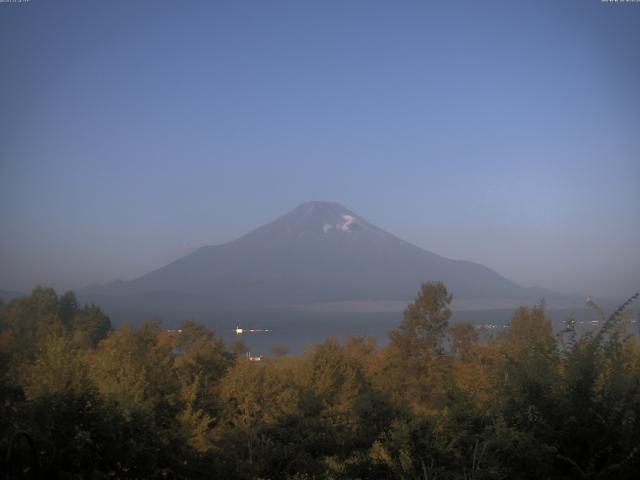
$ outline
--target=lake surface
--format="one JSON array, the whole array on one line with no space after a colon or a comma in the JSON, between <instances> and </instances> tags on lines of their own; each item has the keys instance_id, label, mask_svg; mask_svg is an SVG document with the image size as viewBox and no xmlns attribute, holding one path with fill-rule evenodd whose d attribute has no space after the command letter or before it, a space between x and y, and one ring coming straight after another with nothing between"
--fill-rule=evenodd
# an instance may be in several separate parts
<instances>
[{"instance_id":1,"label":"lake surface","mask_svg":"<svg viewBox=\"0 0 640 480\"><path fill-rule=\"evenodd\" d=\"M144 319L160 319L163 328L174 329L185 319L192 319L213 329L229 343L239 340L243 341L253 356L264 355L271 356L273 347L286 347L291 355L301 355L306 349L335 336L341 343L350 336L370 336L376 338L378 345L383 346L388 342L388 332L402 322L402 312L349 312L297 311L269 308L258 310L248 310L236 309L224 311L212 312L191 307L172 310L162 309L164 315L156 315L149 311L133 309L119 310L106 306L105 310L112 320L115 327L127 323L138 326ZM478 326L484 325L488 335L499 335L510 322L515 310L513 307L506 309L464 310L454 311L451 322L465 322ZM573 314L578 323L577 328L579 332L597 328L592 322L598 319L597 315L593 310L586 308L570 309L549 309L548 313L554 322L554 330L559 331L564 327L564 323ZM238 336L234 333L236 327L247 329L269 329L268 333L246 333ZM634 333L638 334L636 325Z\"/></svg>"},{"instance_id":2,"label":"lake surface","mask_svg":"<svg viewBox=\"0 0 640 480\"><path fill-rule=\"evenodd\" d=\"M399 325L402 320L402 313L336 313L300 312L284 314L275 314L264 312L259 318L247 313L246 318L238 318L237 323L232 321L224 323L217 322L208 324L213 328L228 342L242 340L249 349L252 355L271 355L274 347L283 346L287 348L290 354L297 355L316 344L324 342L327 338L336 337L341 343L350 336L370 336L376 338L378 345L382 346L387 344L389 331ZM499 310L455 311L450 322L466 322L478 326L484 325L488 335L499 335L510 322L514 313L513 309ZM577 322L585 322L578 325L578 329L591 328L591 321L597 318L593 311L586 309L573 311L561 310L548 312L554 322L555 329L560 330L573 312ZM247 329L270 329L269 333L247 333L240 335L233 334L236 326Z\"/></svg>"}]
</instances>

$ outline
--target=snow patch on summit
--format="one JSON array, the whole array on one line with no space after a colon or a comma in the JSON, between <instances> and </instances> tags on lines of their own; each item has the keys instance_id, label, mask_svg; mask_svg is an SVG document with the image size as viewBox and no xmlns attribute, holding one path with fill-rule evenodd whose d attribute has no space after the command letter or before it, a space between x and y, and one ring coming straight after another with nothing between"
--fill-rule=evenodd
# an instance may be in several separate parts
<instances>
[{"instance_id":1,"label":"snow patch on summit","mask_svg":"<svg viewBox=\"0 0 640 480\"><path fill-rule=\"evenodd\" d=\"M333 228L334 227L330 224L324 224L323 227L323 233L326 234L327 232Z\"/></svg>"},{"instance_id":2,"label":"snow patch on summit","mask_svg":"<svg viewBox=\"0 0 640 480\"><path fill-rule=\"evenodd\" d=\"M355 219L353 216L349 215L343 214L342 217L345 221L342 225L336 225L336 228L343 231L351 231L351 226L353 223Z\"/></svg>"}]
</instances>

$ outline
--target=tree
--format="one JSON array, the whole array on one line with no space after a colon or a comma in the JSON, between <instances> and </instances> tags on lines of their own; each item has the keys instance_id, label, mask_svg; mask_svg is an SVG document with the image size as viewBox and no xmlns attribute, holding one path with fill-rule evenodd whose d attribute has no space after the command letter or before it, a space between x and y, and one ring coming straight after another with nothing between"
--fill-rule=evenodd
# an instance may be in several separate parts
<instances>
[{"instance_id":1,"label":"tree","mask_svg":"<svg viewBox=\"0 0 640 480\"><path fill-rule=\"evenodd\" d=\"M506 332L495 340L498 357L493 381L495 426L494 447L500 457L512 459L504 465L521 472L521 478L547 478L551 476L554 457L552 436L557 425L562 424L560 398L560 362L556 339L553 334L551 320L546 313L543 303L531 308L524 306L517 309Z\"/></svg>"},{"instance_id":2,"label":"tree","mask_svg":"<svg viewBox=\"0 0 640 480\"><path fill-rule=\"evenodd\" d=\"M357 399L365 389L365 383L362 368L356 359L337 344L336 339L330 339L317 346L303 367L304 380L302 385L308 392L313 403L317 402L323 416L328 416L334 424L346 424L353 420L354 406Z\"/></svg>"},{"instance_id":3,"label":"tree","mask_svg":"<svg viewBox=\"0 0 640 480\"><path fill-rule=\"evenodd\" d=\"M205 326L191 320L187 320L181 324L178 335L175 340L175 346L181 354L176 357L176 367L191 376L198 374L206 376L208 382L213 383L220 379L233 364L234 360L234 355L226 349L224 340L213 331Z\"/></svg>"},{"instance_id":4,"label":"tree","mask_svg":"<svg viewBox=\"0 0 640 480\"><path fill-rule=\"evenodd\" d=\"M591 302L587 303L601 316L603 323L599 329L576 338L573 324L567 330L571 338L562 351L561 387L557 404L559 422L555 425L552 441L558 451L556 468L584 478L635 478L640 467L640 459L637 453L640 447L640 345L635 336L627 334L628 321L631 317L628 307L639 295L635 294L607 318L599 307Z\"/></svg>"},{"instance_id":5,"label":"tree","mask_svg":"<svg viewBox=\"0 0 640 480\"><path fill-rule=\"evenodd\" d=\"M225 437L228 443L235 444L234 458L240 454L244 461L244 465L234 462L235 467L245 472L244 475L251 478L260 477L256 474L263 456L256 454L260 450L259 437L261 431L276 424L280 419L297 413L297 397L293 389L291 373L280 368L278 363L269 361L253 362L247 359L240 359L226 374L221 383L221 395L225 407L224 414L225 422L218 427L219 434Z\"/></svg>"},{"instance_id":6,"label":"tree","mask_svg":"<svg viewBox=\"0 0 640 480\"><path fill-rule=\"evenodd\" d=\"M55 336L46 341L42 349L36 357L34 362L23 368L22 386L27 398L31 399L51 395L70 395L76 397L80 397L86 393L94 390L88 375L88 369L80 351L66 336Z\"/></svg>"},{"instance_id":7,"label":"tree","mask_svg":"<svg viewBox=\"0 0 640 480\"><path fill-rule=\"evenodd\" d=\"M419 294L412 303L404 310L404 320L398 328L391 331L389 335L392 346L410 357L417 359L428 359L443 352L443 344L442 344L452 312L449 307L452 297L442 282L430 282L422 284Z\"/></svg>"},{"instance_id":8,"label":"tree","mask_svg":"<svg viewBox=\"0 0 640 480\"><path fill-rule=\"evenodd\" d=\"M71 337L76 345L82 348L94 347L111 329L110 319L96 305L87 305L82 308L79 307L74 293L69 291L59 297L53 289L37 286L28 297L13 300L0 310L0 330L2 338L12 338L10 349L19 357L24 360L31 360L37 352L42 343L53 335L65 334Z\"/></svg>"},{"instance_id":9,"label":"tree","mask_svg":"<svg viewBox=\"0 0 640 480\"><path fill-rule=\"evenodd\" d=\"M404 318L400 326L389 333L390 344L386 351L385 365L382 371L382 381L385 388L398 392L396 398L407 402L419 410L430 408L430 401L437 389L442 394L443 377L446 372L448 359L444 355L444 339L452 312L450 308L452 297L442 282L431 282L422 284L420 292L413 302L404 310Z\"/></svg>"},{"instance_id":10,"label":"tree","mask_svg":"<svg viewBox=\"0 0 640 480\"><path fill-rule=\"evenodd\" d=\"M62 314L61 304L54 289L37 286L28 297L13 300L0 310L0 327L3 337L11 339L6 344L7 350L13 357L13 363L32 360L37 353L42 343L52 335L62 333L66 326Z\"/></svg>"},{"instance_id":11,"label":"tree","mask_svg":"<svg viewBox=\"0 0 640 480\"><path fill-rule=\"evenodd\" d=\"M464 323L458 323L449 327L450 339L450 349L452 354L462 361L470 360L474 355L477 348L479 337L475 329L472 325Z\"/></svg>"},{"instance_id":12,"label":"tree","mask_svg":"<svg viewBox=\"0 0 640 480\"><path fill-rule=\"evenodd\" d=\"M176 348L178 353L175 358L174 366L180 382L180 397L184 405L178 417L192 446L200 452L208 451L212 447L211 434L215 418L219 415L222 408L220 404L219 380L234 363L234 355L226 350L224 340L206 327L193 321L189 320L183 322L176 334L172 345Z\"/></svg>"},{"instance_id":13,"label":"tree","mask_svg":"<svg viewBox=\"0 0 640 480\"><path fill-rule=\"evenodd\" d=\"M126 416L130 416L134 413L153 414L157 417L169 416L174 418L179 387L178 378L173 367L174 358L170 346L160 344L158 340L159 328L157 322L146 322L140 329L135 330L128 326L122 327L102 341L90 358L91 375L102 395L117 402L123 410Z\"/></svg>"},{"instance_id":14,"label":"tree","mask_svg":"<svg viewBox=\"0 0 640 480\"><path fill-rule=\"evenodd\" d=\"M74 343L82 348L94 348L102 339L106 338L111 329L111 323L109 317L104 314L100 308L94 305L88 305L80 309L76 309L71 318L70 327Z\"/></svg>"}]
</instances>

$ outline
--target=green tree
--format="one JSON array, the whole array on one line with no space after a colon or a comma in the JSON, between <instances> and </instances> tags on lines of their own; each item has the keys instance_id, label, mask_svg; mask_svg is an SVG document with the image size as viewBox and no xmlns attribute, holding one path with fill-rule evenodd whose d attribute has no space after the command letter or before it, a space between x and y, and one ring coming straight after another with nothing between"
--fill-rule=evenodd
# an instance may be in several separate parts
<instances>
[{"instance_id":1,"label":"green tree","mask_svg":"<svg viewBox=\"0 0 640 480\"><path fill-rule=\"evenodd\" d=\"M395 392L396 398L408 403L416 410L427 410L434 407L433 401L443 393L442 388L448 365L448 360L444 354L444 341L451 312L450 305L452 297L442 282L423 283L417 298L404 310L404 318L400 326L389 333L390 343L386 351L385 365L382 371L382 386Z\"/></svg>"},{"instance_id":2,"label":"green tree","mask_svg":"<svg viewBox=\"0 0 640 480\"><path fill-rule=\"evenodd\" d=\"M35 357L42 343L52 335L62 333L66 327L60 303L56 293L53 289L37 286L28 297L12 300L0 310L0 328L5 339L4 344L14 361L31 360Z\"/></svg>"},{"instance_id":3,"label":"green tree","mask_svg":"<svg viewBox=\"0 0 640 480\"><path fill-rule=\"evenodd\" d=\"M263 449L260 443L261 432L265 429L274 426L283 417L296 415L298 399L293 386L291 373L274 362L267 361L253 362L247 359L241 359L228 372L222 381L221 390L222 399L225 406L223 415L225 420L218 428L218 434L224 436L234 450L234 457L240 456L245 463L234 467L239 469L239 475L246 477L259 477L258 473L265 461L264 456L259 454ZM264 449L264 454L269 453Z\"/></svg>"},{"instance_id":4,"label":"green tree","mask_svg":"<svg viewBox=\"0 0 640 480\"><path fill-rule=\"evenodd\" d=\"M77 345L83 348L93 347L111 331L111 324L109 319L96 305L90 305L80 308L73 292L67 292L59 297L53 289L37 286L28 297L13 300L0 310L0 338L6 339L1 344L10 350L15 360L31 360L41 346L50 336L62 334L69 335Z\"/></svg>"},{"instance_id":5,"label":"green tree","mask_svg":"<svg viewBox=\"0 0 640 480\"><path fill-rule=\"evenodd\" d=\"M34 362L24 367L22 374L22 387L28 399L56 395L60 396L69 395L76 397L80 397L86 393L95 390L90 380L87 365L83 358L82 352L66 337L58 335L47 340L42 349L35 358Z\"/></svg>"},{"instance_id":6,"label":"green tree","mask_svg":"<svg viewBox=\"0 0 640 480\"><path fill-rule=\"evenodd\" d=\"M302 373L303 377L302 385L308 392L308 398L314 405L309 408L315 408L316 402L323 414L329 416L334 424L344 424L350 422L355 402L365 388L365 383L362 369L357 360L340 347L335 339L330 339L317 346L309 358Z\"/></svg>"},{"instance_id":7,"label":"green tree","mask_svg":"<svg viewBox=\"0 0 640 480\"><path fill-rule=\"evenodd\" d=\"M574 325L569 325L568 333L570 338L562 352L561 388L557 408L560 414L551 440L556 448L556 470L584 478L633 478L640 467L640 459L637 454L640 448L640 345L634 336L627 334L631 313L627 308L639 295L635 294L608 318L596 304L590 304L601 315L603 323L596 332L589 332L578 338L573 330Z\"/></svg>"},{"instance_id":8,"label":"green tree","mask_svg":"<svg viewBox=\"0 0 640 480\"><path fill-rule=\"evenodd\" d=\"M176 358L176 366L182 374L192 378L197 374L204 377L207 383L212 385L220 379L233 364L235 359L234 354L228 351L222 338L206 327L193 321L189 320L182 323L175 341L175 346L180 353Z\"/></svg>"},{"instance_id":9,"label":"green tree","mask_svg":"<svg viewBox=\"0 0 640 480\"><path fill-rule=\"evenodd\" d=\"M428 359L443 352L443 341L452 312L450 308L452 297L442 282L430 282L422 284L419 294L412 303L404 310L404 318L400 326L389 333L391 344L394 348L405 353L409 357L413 359Z\"/></svg>"},{"instance_id":10,"label":"green tree","mask_svg":"<svg viewBox=\"0 0 640 480\"><path fill-rule=\"evenodd\" d=\"M175 369L180 382L180 397L184 406L178 417L192 446L201 453L212 449L212 430L216 420L222 409L220 398L219 381L235 361L235 355L226 350L224 341L211 330L193 321L189 320L182 323L173 343L178 353L175 358Z\"/></svg>"},{"instance_id":11,"label":"green tree","mask_svg":"<svg viewBox=\"0 0 640 480\"><path fill-rule=\"evenodd\" d=\"M130 416L134 413L154 414L158 417L174 416L177 405L179 387L178 376L173 368L174 358L170 346L159 343L159 327L157 322L146 322L138 331L126 326L119 329L100 342L97 349L90 357L91 376L103 396L117 402L125 414Z\"/></svg>"},{"instance_id":12,"label":"green tree","mask_svg":"<svg viewBox=\"0 0 640 480\"><path fill-rule=\"evenodd\" d=\"M474 357L478 347L479 337L477 332L473 325L462 323L458 323L449 327L450 341L450 348L451 354L458 358L459 360L464 361L470 360Z\"/></svg>"},{"instance_id":13,"label":"green tree","mask_svg":"<svg viewBox=\"0 0 640 480\"><path fill-rule=\"evenodd\" d=\"M82 348L94 348L102 339L106 338L111 329L111 323L109 317L104 314L100 308L94 305L88 305L82 308L76 309L71 318L70 327L71 335L74 343Z\"/></svg>"}]
</instances>

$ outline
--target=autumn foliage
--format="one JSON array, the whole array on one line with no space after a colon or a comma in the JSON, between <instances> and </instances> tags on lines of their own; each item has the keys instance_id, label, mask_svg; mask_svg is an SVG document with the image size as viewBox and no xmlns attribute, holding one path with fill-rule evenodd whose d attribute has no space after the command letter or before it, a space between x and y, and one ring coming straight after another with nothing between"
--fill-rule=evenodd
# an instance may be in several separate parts
<instances>
[{"instance_id":1,"label":"autumn foliage","mask_svg":"<svg viewBox=\"0 0 640 480\"><path fill-rule=\"evenodd\" d=\"M571 321L561 333L554 332L543 305L519 308L504 333L492 336L468 324L451 324L451 296L442 283L426 283L404 313L404 321L389 333L389 344L381 349L372 338L329 339L301 356L287 356L284 348L276 356L252 363L208 328L193 321L184 322L179 333L164 331L157 322L112 330L108 319L96 306L79 306L72 292L59 296L52 289L38 288L28 297L0 305L0 468L11 478L64 478L377 479L588 479L633 479L640 469L640 345L627 328L628 303L604 321L599 330L578 336Z\"/></svg>"}]
</instances>

